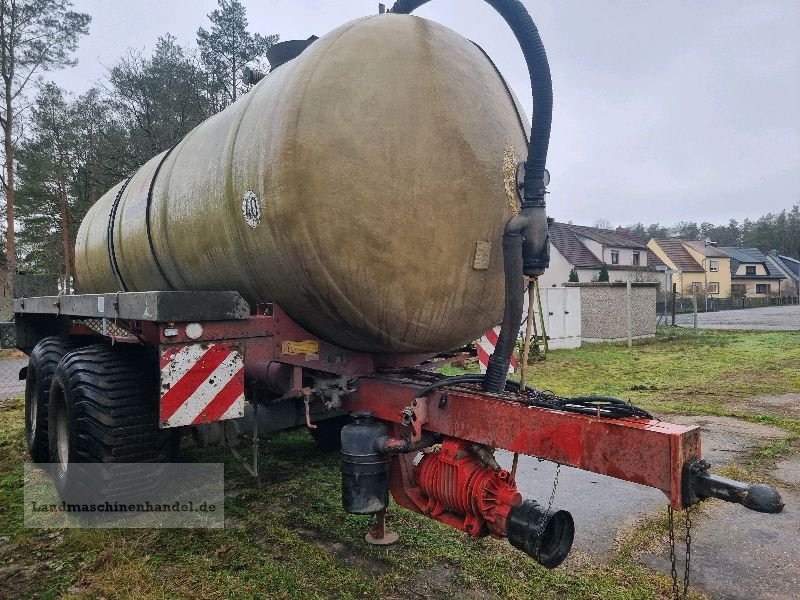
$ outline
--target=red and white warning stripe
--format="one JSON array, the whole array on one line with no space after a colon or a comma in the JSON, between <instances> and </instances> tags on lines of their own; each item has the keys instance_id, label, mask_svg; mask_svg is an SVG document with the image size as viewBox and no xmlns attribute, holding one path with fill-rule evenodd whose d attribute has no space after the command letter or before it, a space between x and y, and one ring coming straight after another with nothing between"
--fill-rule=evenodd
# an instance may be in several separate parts
<instances>
[{"instance_id":1,"label":"red and white warning stripe","mask_svg":"<svg viewBox=\"0 0 800 600\"><path fill-rule=\"evenodd\" d=\"M220 343L197 343L161 347L161 382L160 425L165 428L192 425L239 417L243 415L244 405L244 361L241 352L230 344Z\"/></svg>"},{"instance_id":2,"label":"red and white warning stripe","mask_svg":"<svg viewBox=\"0 0 800 600\"><path fill-rule=\"evenodd\" d=\"M478 354L478 359L481 373L485 373L488 366L489 358L494 352L501 328L501 326L496 326L485 334L480 339L476 341L476 346ZM517 362L516 357L512 355L508 373L512 373L516 370Z\"/></svg>"}]
</instances>

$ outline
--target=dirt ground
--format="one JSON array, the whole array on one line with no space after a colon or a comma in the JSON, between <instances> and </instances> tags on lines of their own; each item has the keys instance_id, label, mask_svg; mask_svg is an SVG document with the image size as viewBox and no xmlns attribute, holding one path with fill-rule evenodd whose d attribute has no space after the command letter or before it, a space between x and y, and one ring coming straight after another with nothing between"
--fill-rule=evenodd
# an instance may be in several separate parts
<instances>
[{"instance_id":1,"label":"dirt ground","mask_svg":"<svg viewBox=\"0 0 800 600\"><path fill-rule=\"evenodd\" d=\"M783 512L777 515L761 514L719 501L709 502L697 517L692 535L692 585L714 598L729 600L796 600L800 595L800 458L797 453L767 465L763 470L764 479L773 484L780 492L785 505ZM767 443L787 438L786 432L771 426L723 417L698 417L676 418L670 420L686 424L692 423L702 426L703 452L716 467L732 463L746 464L750 454ZM665 573L671 572L667 551L642 556L644 563ZM788 394L783 396L762 398L762 402L780 405L791 403L796 410L798 394ZM683 572L684 561L679 559L679 572Z\"/></svg>"}]
</instances>

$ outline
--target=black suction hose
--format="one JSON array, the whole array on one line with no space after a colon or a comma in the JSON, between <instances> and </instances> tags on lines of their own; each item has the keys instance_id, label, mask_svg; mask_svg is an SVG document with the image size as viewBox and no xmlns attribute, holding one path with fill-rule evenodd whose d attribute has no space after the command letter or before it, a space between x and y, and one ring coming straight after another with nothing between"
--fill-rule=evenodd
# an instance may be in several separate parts
<instances>
[{"instance_id":1,"label":"black suction hose","mask_svg":"<svg viewBox=\"0 0 800 600\"><path fill-rule=\"evenodd\" d=\"M524 297L523 292L523 257L522 253L523 237L518 233L506 232L503 237L503 250L505 277L505 303L503 324L494 351L489 359L483 385L484 390L494 393L499 393L504 390L523 310Z\"/></svg>"},{"instance_id":2,"label":"black suction hose","mask_svg":"<svg viewBox=\"0 0 800 600\"><path fill-rule=\"evenodd\" d=\"M506 302L502 328L483 383L485 391L500 393L504 388L523 310L522 275L540 276L549 265L549 239L546 212L544 175L552 120L553 95L551 75L546 53L537 28L526 8L520 0L484 0L503 17L514 33L526 60L532 87L532 127L525 168L524 189L520 212L507 223L504 236L504 263L506 279ZM397 0L389 12L405 14L411 13L430 0ZM521 254L521 263L512 255Z\"/></svg>"}]
</instances>

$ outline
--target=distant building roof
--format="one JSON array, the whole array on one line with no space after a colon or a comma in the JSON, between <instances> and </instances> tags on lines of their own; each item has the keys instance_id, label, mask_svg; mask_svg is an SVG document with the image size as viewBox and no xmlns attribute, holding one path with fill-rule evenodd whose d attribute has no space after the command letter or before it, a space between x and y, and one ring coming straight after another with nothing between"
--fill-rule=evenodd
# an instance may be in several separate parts
<instances>
[{"instance_id":1,"label":"distant building roof","mask_svg":"<svg viewBox=\"0 0 800 600\"><path fill-rule=\"evenodd\" d=\"M643 238L634 232L626 228L621 227L617 227L614 231L616 235L625 237L630 240L639 244L646 245L648 240Z\"/></svg>"},{"instance_id":2,"label":"distant building roof","mask_svg":"<svg viewBox=\"0 0 800 600\"><path fill-rule=\"evenodd\" d=\"M740 263L757 263L766 264L766 258L762 252L755 248L722 247L721 250L726 254Z\"/></svg>"},{"instance_id":3,"label":"distant building roof","mask_svg":"<svg viewBox=\"0 0 800 600\"><path fill-rule=\"evenodd\" d=\"M724 247L721 250L731 257L731 269L732 277L741 278L768 278L777 279L786 278L782 273L771 273L767 258L761 251L756 248L746 248ZM736 275L737 270L741 264L759 264L763 265L767 273L766 275Z\"/></svg>"},{"instance_id":4,"label":"distant building roof","mask_svg":"<svg viewBox=\"0 0 800 600\"><path fill-rule=\"evenodd\" d=\"M800 277L800 261L791 257L783 255L778 255L778 257L783 264L791 271Z\"/></svg>"},{"instance_id":5,"label":"distant building roof","mask_svg":"<svg viewBox=\"0 0 800 600\"><path fill-rule=\"evenodd\" d=\"M655 268L662 267L666 268L668 266L651 250L647 250L647 257L648 255L647 262L648 266Z\"/></svg>"},{"instance_id":6,"label":"distant building roof","mask_svg":"<svg viewBox=\"0 0 800 600\"><path fill-rule=\"evenodd\" d=\"M602 263L580 240L571 228L575 226L554 222L549 226L550 240L558 250L570 264L577 268L600 268Z\"/></svg>"},{"instance_id":7,"label":"distant building roof","mask_svg":"<svg viewBox=\"0 0 800 600\"><path fill-rule=\"evenodd\" d=\"M684 245L688 246L708 258L729 258L728 254L722 251L715 246L702 241L688 241L683 241Z\"/></svg>"},{"instance_id":8,"label":"distant building roof","mask_svg":"<svg viewBox=\"0 0 800 600\"><path fill-rule=\"evenodd\" d=\"M636 236L630 232L624 233L619 233L619 230L615 231L583 226L573 225L566 225L576 234L588 238L600 243L605 246L646 250L647 246Z\"/></svg>"},{"instance_id":9,"label":"distant building roof","mask_svg":"<svg viewBox=\"0 0 800 600\"><path fill-rule=\"evenodd\" d=\"M684 272L704 272L703 268L694 258L689 252L684 245L685 241L675 238L667 239L654 239L655 243L659 246L673 264L675 264L676 268Z\"/></svg>"},{"instance_id":10,"label":"distant building roof","mask_svg":"<svg viewBox=\"0 0 800 600\"><path fill-rule=\"evenodd\" d=\"M786 264L782 262L778 256L770 253L766 255L767 262L769 271L772 273L796 280L800 279L800 275L794 273Z\"/></svg>"}]
</instances>

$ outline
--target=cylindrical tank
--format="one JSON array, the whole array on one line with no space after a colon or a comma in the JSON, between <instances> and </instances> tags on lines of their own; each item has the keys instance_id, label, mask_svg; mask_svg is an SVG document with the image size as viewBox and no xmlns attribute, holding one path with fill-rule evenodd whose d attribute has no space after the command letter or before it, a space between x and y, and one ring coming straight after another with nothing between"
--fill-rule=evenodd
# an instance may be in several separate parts
<instances>
[{"instance_id":1,"label":"cylindrical tank","mask_svg":"<svg viewBox=\"0 0 800 600\"><path fill-rule=\"evenodd\" d=\"M388 430L387 425L374 419L374 414L369 411L358 411L353 414L353 422L343 427L341 431L341 447L342 499L344 510L351 514L375 514L387 509L389 501L389 478L390 474L389 455L379 453L375 448L377 439L387 436Z\"/></svg>"},{"instance_id":2,"label":"cylindrical tank","mask_svg":"<svg viewBox=\"0 0 800 600\"><path fill-rule=\"evenodd\" d=\"M301 55L272 72L235 103L195 128L173 149L150 160L131 179L112 188L88 212L77 235L76 268L81 293L158 290L236 290L250 302L275 302L310 332L330 342L356 350L376 352L434 352L454 348L475 339L502 320L504 285L501 237L504 225L516 209L515 180L517 163L527 157L525 119L500 74L478 46L439 24L415 16L387 14L351 21L311 44Z\"/></svg>"}]
</instances>

